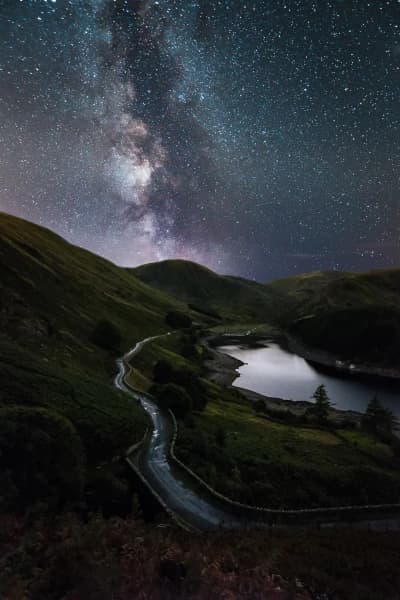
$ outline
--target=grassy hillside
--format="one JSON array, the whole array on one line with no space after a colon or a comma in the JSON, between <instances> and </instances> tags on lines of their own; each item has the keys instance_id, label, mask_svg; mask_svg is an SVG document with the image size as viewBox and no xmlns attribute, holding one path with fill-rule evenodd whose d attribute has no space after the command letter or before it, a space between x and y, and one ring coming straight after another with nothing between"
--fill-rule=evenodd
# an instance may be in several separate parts
<instances>
[{"instance_id":1,"label":"grassy hillside","mask_svg":"<svg viewBox=\"0 0 400 600\"><path fill-rule=\"evenodd\" d=\"M338 356L358 362L370 362L384 365L397 366L400 347L400 269L390 269L359 274L330 272L321 272L279 280L267 285L269 289L281 295L284 300L285 309L281 316L281 324L309 345L334 352Z\"/></svg>"},{"instance_id":2,"label":"grassy hillside","mask_svg":"<svg viewBox=\"0 0 400 600\"><path fill-rule=\"evenodd\" d=\"M108 461L141 437L148 421L140 408L114 389L112 382L116 357L143 337L166 331L165 316L169 310L179 308L179 304L162 293L150 288L124 269L119 268L107 261L72 245L50 231L8 215L0 214L0 410L17 405L28 410L39 407L66 418L82 440L88 469L102 461ZM7 446L7 456L15 456L20 446L10 446L6 433L14 429L14 421L7 416L8 425L3 427L0 443ZM116 332L114 339L107 330L99 335L99 326L105 319L109 330ZM5 473L8 467L3 453L0 466ZM33 449L46 448L32 440ZM27 412L24 416L28 421L32 416Z\"/></svg>"},{"instance_id":3,"label":"grassy hillside","mask_svg":"<svg viewBox=\"0 0 400 600\"><path fill-rule=\"evenodd\" d=\"M263 322L271 319L279 312L280 300L280 291L237 277L221 276L202 266L192 262L181 260L168 260L162 262L146 264L132 270L135 276L150 285L164 291L201 310L210 310L220 316L234 321L247 322Z\"/></svg>"}]
</instances>

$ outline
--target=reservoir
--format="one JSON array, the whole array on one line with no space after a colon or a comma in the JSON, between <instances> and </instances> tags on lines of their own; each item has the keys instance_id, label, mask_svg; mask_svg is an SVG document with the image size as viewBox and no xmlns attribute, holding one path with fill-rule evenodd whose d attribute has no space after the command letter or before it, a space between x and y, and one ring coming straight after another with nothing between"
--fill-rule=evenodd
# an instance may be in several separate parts
<instances>
[{"instance_id":1,"label":"reservoir","mask_svg":"<svg viewBox=\"0 0 400 600\"><path fill-rule=\"evenodd\" d=\"M245 388L267 396L291 400L309 400L318 385L324 384L330 399L337 409L365 412L366 407L371 398L376 394L383 405L392 411L396 417L400 417L400 381L393 381L381 378L363 378L359 376L343 376L338 372L320 370L301 357L283 348L275 342L265 342L266 347L257 348L235 345L221 346L219 350L241 361L245 364L238 368L238 378L234 381L233 386Z\"/></svg>"}]
</instances>

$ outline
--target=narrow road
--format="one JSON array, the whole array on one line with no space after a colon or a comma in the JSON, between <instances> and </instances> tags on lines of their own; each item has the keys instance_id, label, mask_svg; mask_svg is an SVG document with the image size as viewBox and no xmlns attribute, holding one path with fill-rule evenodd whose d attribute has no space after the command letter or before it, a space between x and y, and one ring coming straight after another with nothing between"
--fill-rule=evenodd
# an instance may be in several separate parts
<instances>
[{"instance_id":1,"label":"narrow road","mask_svg":"<svg viewBox=\"0 0 400 600\"><path fill-rule=\"evenodd\" d=\"M207 498L206 489L199 494L195 493L188 483L186 474L180 472L179 468L172 465L168 462L170 441L172 434L172 425L169 417L164 415L157 405L146 395L134 390L125 383L125 377L129 371L129 361L140 352L144 345L162 336L154 336L141 341L117 363L119 371L115 379L116 387L128 394L137 401L139 401L152 420L153 428L152 437L148 439L137 460L137 466L144 477L165 503L189 528L199 530L211 530L220 527L232 528L237 527L243 527L246 523L236 516L231 514L218 505L218 501L213 497Z\"/></svg>"},{"instance_id":2,"label":"narrow road","mask_svg":"<svg viewBox=\"0 0 400 600\"><path fill-rule=\"evenodd\" d=\"M202 487L196 485L195 481L181 468L168 460L171 437L173 432L170 418L162 412L149 395L133 389L124 381L130 369L129 361L148 343L163 336L159 335L144 339L123 357L117 361L118 372L115 378L115 386L140 403L152 420L153 431L134 460L135 465L143 477L181 524L192 530L203 531L221 528L227 529L266 526L267 524L254 519L250 515L246 517L234 513L230 506L219 499ZM321 528L338 527L352 527L382 530L400 530L400 522L399 518L386 518L382 515L381 519L371 519L349 523L348 521L319 523ZM304 523L300 526L316 527L313 523Z\"/></svg>"}]
</instances>

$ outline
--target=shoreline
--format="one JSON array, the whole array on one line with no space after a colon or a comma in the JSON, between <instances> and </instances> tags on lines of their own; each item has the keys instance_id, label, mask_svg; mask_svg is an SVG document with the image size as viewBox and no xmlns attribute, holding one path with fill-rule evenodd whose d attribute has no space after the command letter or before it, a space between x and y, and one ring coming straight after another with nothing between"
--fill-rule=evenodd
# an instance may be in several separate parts
<instances>
[{"instance_id":1,"label":"shoreline","mask_svg":"<svg viewBox=\"0 0 400 600\"><path fill-rule=\"evenodd\" d=\"M219 346L231 344L244 344L248 346L263 346L267 337L253 334L249 335L236 335L211 336L204 339L202 343L212 356L204 362L207 372L206 376L210 381L241 393L244 397L252 402L262 400L268 409L274 410L289 410L295 414L300 414L313 405L312 401L304 400L293 400L276 397L272 397L232 384L241 376L236 370L245 363L219 350ZM269 341L279 342L291 351L295 352L307 360L339 372L343 377L344 370L337 369L334 364L317 361L315 354L313 359L309 358L311 353L307 356L301 353L293 341L284 336L268 336ZM362 417L363 413L356 411L339 409L332 407L331 412L341 420L350 418L358 422ZM351 371L347 373L350 377L356 375ZM376 376L370 372L369 376Z\"/></svg>"},{"instance_id":2,"label":"shoreline","mask_svg":"<svg viewBox=\"0 0 400 600\"><path fill-rule=\"evenodd\" d=\"M359 364L353 363L349 360L342 360L330 352L320 349L311 347L305 344L298 339L286 333L280 332L261 335L253 330L250 330L241 334L234 333L220 334L207 337L207 344L210 349L228 344L239 345L244 343L248 347L256 347L266 340L272 341L277 343L285 349L300 356L312 364L328 369L343 376L351 377L374 378L395 382L400 381L400 368L379 366L371 364Z\"/></svg>"},{"instance_id":3,"label":"shoreline","mask_svg":"<svg viewBox=\"0 0 400 600\"><path fill-rule=\"evenodd\" d=\"M310 362L330 369L335 372L352 377L357 376L377 378L388 380L400 381L400 369L376 366L372 365L361 365L352 363L349 361L340 360L329 352L309 347L297 339L290 336L282 336L285 341L286 348Z\"/></svg>"},{"instance_id":4,"label":"shoreline","mask_svg":"<svg viewBox=\"0 0 400 600\"><path fill-rule=\"evenodd\" d=\"M211 381L217 384L239 392L249 400L253 402L260 400L264 401L267 408L276 409L288 409L295 413L300 413L313 404L309 401L298 401L285 399L277 397L270 397L248 389L237 386L233 386L233 382L237 380L240 376L236 370L244 364L242 361L220 351L209 343L216 338L205 338L202 343L213 357L204 362L207 372L207 378ZM238 343L238 336L229 336L229 343ZM343 414L351 413L358 416L362 414L351 411L337 411ZM257 342L259 345L261 339L266 339L259 336ZM243 344L243 336L240 336L240 340Z\"/></svg>"}]
</instances>

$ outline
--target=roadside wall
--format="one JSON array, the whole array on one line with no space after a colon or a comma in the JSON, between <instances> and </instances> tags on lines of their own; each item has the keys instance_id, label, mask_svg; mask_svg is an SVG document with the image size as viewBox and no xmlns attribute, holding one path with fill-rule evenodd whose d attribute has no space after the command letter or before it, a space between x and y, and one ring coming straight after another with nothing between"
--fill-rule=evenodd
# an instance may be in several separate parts
<instances>
[{"instance_id":1,"label":"roadside wall","mask_svg":"<svg viewBox=\"0 0 400 600\"><path fill-rule=\"evenodd\" d=\"M229 505L234 513L239 514L244 518L249 520L272 524L296 524L338 522L349 522L387 517L400 514L400 503L369 505L361 505L330 507L324 507L308 509L276 509L254 506L238 502L227 497L217 491L208 484L178 458L174 452L178 434L178 425L174 413L170 410L169 411L173 423L174 431L170 448L170 458L213 495L219 501Z\"/></svg>"}]
</instances>

